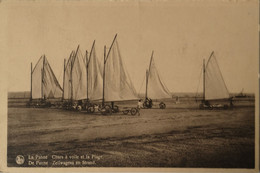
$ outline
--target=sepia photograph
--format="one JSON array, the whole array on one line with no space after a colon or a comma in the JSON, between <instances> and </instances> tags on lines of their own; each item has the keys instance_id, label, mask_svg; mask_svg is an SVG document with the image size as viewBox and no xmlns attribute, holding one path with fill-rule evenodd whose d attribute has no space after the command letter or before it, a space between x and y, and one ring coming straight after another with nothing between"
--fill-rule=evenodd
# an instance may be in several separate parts
<instances>
[{"instance_id":1,"label":"sepia photograph","mask_svg":"<svg viewBox=\"0 0 260 173\"><path fill-rule=\"evenodd\" d=\"M34 172L41 168L61 168L65 171L71 168L79 169L105 168L121 169L134 168L141 171L185 171L221 170L249 172L259 172L259 28L259 2L255 0L137 0L70 1L66 0L56 1L2 0L0 4L0 31L1 73L2 93L1 106L1 140L4 145L1 149L0 171L7 172L23 170L27 168Z\"/></svg>"}]
</instances>

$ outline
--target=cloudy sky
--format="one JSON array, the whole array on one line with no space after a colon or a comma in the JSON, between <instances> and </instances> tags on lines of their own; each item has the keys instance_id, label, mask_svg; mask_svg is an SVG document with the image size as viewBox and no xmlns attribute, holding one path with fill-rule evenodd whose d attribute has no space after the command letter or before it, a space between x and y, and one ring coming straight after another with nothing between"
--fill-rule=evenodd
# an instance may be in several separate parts
<instances>
[{"instance_id":1,"label":"cloudy sky","mask_svg":"<svg viewBox=\"0 0 260 173\"><path fill-rule=\"evenodd\" d=\"M199 0L171 1L103 1L99 2L89 1L20 1L1 1L0 6L0 45L1 59L4 59L1 67L6 77L1 80L8 80L8 91L30 91L30 63L36 64L41 55L45 54L58 80L62 85L63 62L64 58L68 58L71 51L80 45L81 51L90 50L94 40L96 40L96 49L101 61L103 59L103 45L110 46L116 32L121 53L136 90L139 92L145 75L145 71L148 67L151 54L153 50L156 65L164 82L171 92L196 92L198 85L203 59L207 59L213 50L217 59L225 81L230 92L239 92L243 87L245 92L256 92L258 61L258 10L257 0L244 1Z\"/></svg>"}]
</instances>

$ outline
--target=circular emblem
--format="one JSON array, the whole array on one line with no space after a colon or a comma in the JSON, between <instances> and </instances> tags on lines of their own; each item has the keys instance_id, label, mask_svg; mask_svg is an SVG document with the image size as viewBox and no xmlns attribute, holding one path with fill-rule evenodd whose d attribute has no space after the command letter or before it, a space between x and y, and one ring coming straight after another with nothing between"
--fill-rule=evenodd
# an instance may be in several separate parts
<instances>
[{"instance_id":1,"label":"circular emblem","mask_svg":"<svg viewBox=\"0 0 260 173\"><path fill-rule=\"evenodd\" d=\"M18 165L22 165L23 164L25 160L23 156L22 155L18 155L16 158L16 162Z\"/></svg>"}]
</instances>

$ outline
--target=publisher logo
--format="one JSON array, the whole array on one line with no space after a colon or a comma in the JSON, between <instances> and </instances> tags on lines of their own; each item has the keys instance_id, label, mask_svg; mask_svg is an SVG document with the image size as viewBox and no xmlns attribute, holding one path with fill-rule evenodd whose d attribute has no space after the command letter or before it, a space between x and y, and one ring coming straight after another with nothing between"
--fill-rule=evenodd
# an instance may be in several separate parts
<instances>
[{"instance_id":1,"label":"publisher logo","mask_svg":"<svg viewBox=\"0 0 260 173\"><path fill-rule=\"evenodd\" d=\"M16 162L18 165L22 165L23 164L25 160L23 156L22 155L18 155L16 158Z\"/></svg>"}]
</instances>

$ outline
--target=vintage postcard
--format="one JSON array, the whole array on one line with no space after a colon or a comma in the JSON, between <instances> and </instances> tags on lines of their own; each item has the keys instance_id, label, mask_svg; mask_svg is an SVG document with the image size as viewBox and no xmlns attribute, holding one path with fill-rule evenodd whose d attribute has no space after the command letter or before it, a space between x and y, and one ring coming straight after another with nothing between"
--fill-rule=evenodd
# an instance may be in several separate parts
<instances>
[{"instance_id":1,"label":"vintage postcard","mask_svg":"<svg viewBox=\"0 0 260 173\"><path fill-rule=\"evenodd\" d=\"M1 100L1 147L0 172L26 172L51 171L58 172L111 171L130 172L135 171L144 172L149 171L164 172L168 171L183 172L259 172L259 87L258 83L259 65L259 5L257 0L179 0L91 1L71 1L67 0L57 1L11 1L1 0L0 4Z\"/></svg>"}]
</instances>

